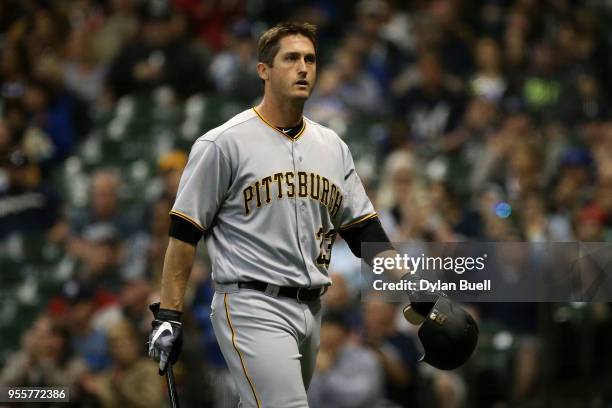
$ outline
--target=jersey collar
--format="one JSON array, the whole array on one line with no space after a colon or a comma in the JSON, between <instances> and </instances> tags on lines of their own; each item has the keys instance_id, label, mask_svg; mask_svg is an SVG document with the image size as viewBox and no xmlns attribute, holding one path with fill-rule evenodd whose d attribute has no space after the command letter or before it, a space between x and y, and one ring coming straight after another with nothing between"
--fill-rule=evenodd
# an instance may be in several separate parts
<instances>
[{"instance_id":1,"label":"jersey collar","mask_svg":"<svg viewBox=\"0 0 612 408\"><path fill-rule=\"evenodd\" d=\"M273 125L268 122L256 109L257 108L253 107L253 110L259 118L261 120L268 126L274 130L278 133L291 140L294 141L298 140L304 132L306 127L306 122L303 118L302 120L302 127L300 131L294 136L293 137L283 132L279 129Z\"/></svg>"}]
</instances>

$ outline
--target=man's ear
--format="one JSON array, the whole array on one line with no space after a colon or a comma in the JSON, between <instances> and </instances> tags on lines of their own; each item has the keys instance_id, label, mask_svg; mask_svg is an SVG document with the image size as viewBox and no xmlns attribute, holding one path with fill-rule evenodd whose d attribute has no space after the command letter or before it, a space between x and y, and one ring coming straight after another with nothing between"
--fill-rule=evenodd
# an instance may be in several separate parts
<instances>
[{"instance_id":1,"label":"man's ear","mask_svg":"<svg viewBox=\"0 0 612 408\"><path fill-rule=\"evenodd\" d=\"M265 63L261 62L257 63L257 68L258 76L264 81L269 79L269 68Z\"/></svg>"}]
</instances>

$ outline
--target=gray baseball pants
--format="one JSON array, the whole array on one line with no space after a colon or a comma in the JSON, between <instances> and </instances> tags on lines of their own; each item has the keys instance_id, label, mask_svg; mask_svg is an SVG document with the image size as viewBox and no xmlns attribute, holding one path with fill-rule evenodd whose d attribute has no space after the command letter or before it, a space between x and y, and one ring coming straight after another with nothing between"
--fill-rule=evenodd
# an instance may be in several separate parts
<instances>
[{"instance_id":1,"label":"gray baseball pants","mask_svg":"<svg viewBox=\"0 0 612 408\"><path fill-rule=\"evenodd\" d=\"M213 328L222 352L237 386L240 397L239 407L258 408L308 408L306 392L310 383L315 367L320 337L321 305L319 300L307 303L300 303L294 299L280 297L250 289L238 288L237 284L218 285L213 299L211 317Z\"/></svg>"}]
</instances>

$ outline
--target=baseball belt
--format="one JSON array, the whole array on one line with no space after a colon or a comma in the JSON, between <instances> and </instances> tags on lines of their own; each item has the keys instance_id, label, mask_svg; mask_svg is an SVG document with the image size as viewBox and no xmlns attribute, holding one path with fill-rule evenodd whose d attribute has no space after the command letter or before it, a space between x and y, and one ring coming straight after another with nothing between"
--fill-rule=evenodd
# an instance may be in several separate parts
<instances>
[{"instance_id":1,"label":"baseball belt","mask_svg":"<svg viewBox=\"0 0 612 408\"><path fill-rule=\"evenodd\" d=\"M268 284L260 281L252 281L248 282L239 282L237 287L241 288L254 290L282 297L285 297L295 299L299 302L311 302L319 299L326 291L327 287L312 288L294 287L287 287Z\"/></svg>"}]
</instances>

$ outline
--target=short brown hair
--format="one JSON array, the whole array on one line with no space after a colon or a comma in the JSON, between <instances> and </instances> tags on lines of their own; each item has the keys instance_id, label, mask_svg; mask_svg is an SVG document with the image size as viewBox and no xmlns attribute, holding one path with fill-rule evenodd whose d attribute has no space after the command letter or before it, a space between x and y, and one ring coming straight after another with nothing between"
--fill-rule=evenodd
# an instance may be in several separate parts
<instances>
[{"instance_id":1,"label":"short brown hair","mask_svg":"<svg viewBox=\"0 0 612 408\"><path fill-rule=\"evenodd\" d=\"M264 63L272 67L274 58L278 52L280 47L279 43L282 38L291 35L302 35L306 37L312 42L316 52L317 48L316 35L316 26L306 22L302 23L294 22L283 22L285 23L280 23L269 29L261 35L258 44L258 61Z\"/></svg>"}]
</instances>

